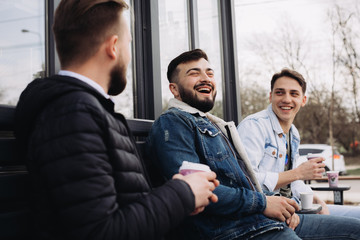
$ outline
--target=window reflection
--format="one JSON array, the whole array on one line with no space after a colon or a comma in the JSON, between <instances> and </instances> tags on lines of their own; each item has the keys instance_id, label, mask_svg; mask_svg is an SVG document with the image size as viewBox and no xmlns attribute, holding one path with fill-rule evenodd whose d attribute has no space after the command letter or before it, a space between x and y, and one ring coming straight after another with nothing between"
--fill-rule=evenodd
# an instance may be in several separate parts
<instances>
[{"instance_id":1,"label":"window reflection","mask_svg":"<svg viewBox=\"0 0 360 240\"><path fill-rule=\"evenodd\" d=\"M159 9L160 42L161 70L162 100L163 98L163 108L167 108L167 104L169 99L173 97L168 87L169 83L166 76L167 71L167 67L171 60L183 52L189 50L188 29L187 6L185 0L178 0L174 1L164 0L160 0L158 5Z\"/></svg>"},{"instance_id":2,"label":"window reflection","mask_svg":"<svg viewBox=\"0 0 360 240\"><path fill-rule=\"evenodd\" d=\"M0 43L0 104L8 104L15 105L21 92L32 79L43 75L45 63L44 36L45 32L44 23L44 0L23 1L17 0L15 1L0 1L0 30L1 34Z\"/></svg>"},{"instance_id":3,"label":"window reflection","mask_svg":"<svg viewBox=\"0 0 360 240\"><path fill-rule=\"evenodd\" d=\"M198 8L199 39L200 48L204 50L207 54L210 62L215 72L215 76L217 87L217 93L216 102L214 107L212 113L222 118L223 117L222 94L222 75L221 60L220 41L219 24L218 5L217 0L198 0L197 4Z\"/></svg>"}]
</instances>

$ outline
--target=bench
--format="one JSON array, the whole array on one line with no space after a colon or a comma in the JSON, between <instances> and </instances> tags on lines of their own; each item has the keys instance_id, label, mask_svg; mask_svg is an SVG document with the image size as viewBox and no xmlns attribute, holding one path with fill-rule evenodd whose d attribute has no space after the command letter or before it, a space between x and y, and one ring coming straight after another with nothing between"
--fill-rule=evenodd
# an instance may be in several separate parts
<instances>
[{"instance_id":1,"label":"bench","mask_svg":"<svg viewBox=\"0 0 360 240\"><path fill-rule=\"evenodd\" d=\"M14 127L14 118L15 106L0 105L0 240L11 239L31 239L31 232L33 228L31 224L32 215L30 209L28 198L30 192L29 181L29 176L24 163L18 160L15 146ZM127 121L130 129L136 141L139 152L144 157L145 139L152 125L153 120L137 119L128 119ZM154 185L158 185L163 181L151 163L144 158L147 170L148 169L150 178Z\"/></svg>"}]
</instances>

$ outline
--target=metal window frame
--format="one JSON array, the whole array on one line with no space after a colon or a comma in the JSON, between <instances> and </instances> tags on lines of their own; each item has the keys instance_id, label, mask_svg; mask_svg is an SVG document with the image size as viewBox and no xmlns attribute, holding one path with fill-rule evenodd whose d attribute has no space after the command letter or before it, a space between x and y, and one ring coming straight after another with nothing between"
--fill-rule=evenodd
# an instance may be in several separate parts
<instances>
[{"instance_id":1,"label":"metal window frame","mask_svg":"<svg viewBox=\"0 0 360 240\"><path fill-rule=\"evenodd\" d=\"M189 45L189 49L193 50L200 47L199 38L199 32L198 17L198 13L197 15L198 9L197 0L187 0L188 21L188 25Z\"/></svg>"},{"instance_id":2,"label":"metal window frame","mask_svg":"<svg viewBox=\"0 0 360 240\"><path fill-rule=\"evenodd\" d=\"M134 69L133 73L134 79L134 118L154 119L161 115L162 109L160 59L159 29L158 10L158 1L153 1L133 0L132 3L134 11L134 39L133 43L134 63Z\"/></svg>"},{"instance_id":3,"label":"metal window frame","mask_svg":"<svg viewBox=\"0 0 360 240\"><path fill-rule=\"evenodd\" d=\"M224 0L218 0L219 7L220 25L221 50L223 74L223 96L224 118L225 121L234 121L236 125L241 121L241 105L239 83L238 79L236 37L235 25L234 4L234 0L222 1Z\"/></svg>"},{"instance_id":4,"label":"metal window frame","mask_svg":"<svg viewBox=\"0 0 360 240\"><path fill-rule=\"evenodd\" d=\"M45 66L46 76L48 76L56 74L60 69L60 64L58 56L56 51L54 35L53 34L52 28L54 17L55 10L60 2L60 0L45 0L45 55Z\"/></svg>"},{"instance_id":5,"label":"metal window frame","mask_svg":"<svg viewBox=\"0 0 360 240\"><path fill-rule=\"evenodd\" d=\"M133 41L133 63L134 89L134 118L155 119L161 114L162 110L161 79L159 26L158 11L158 1L138 0L132 0L131 3L134 12ZM223 106L224 120L237 123L241 120L240 97L237 64L236 37L235 27L234 4L234 0L224 1L218 0L219 16L221 54L222 58L223 98ZM51 29L55 10L61 0L45 0L46 24L45 23L46 41L46 76L56 74L60 69L60 65L55 47L54 37ZM190 49L194 49L199 47L198 10L197 1L188 0L189 36Z\"/></svg>"}]
</instances>

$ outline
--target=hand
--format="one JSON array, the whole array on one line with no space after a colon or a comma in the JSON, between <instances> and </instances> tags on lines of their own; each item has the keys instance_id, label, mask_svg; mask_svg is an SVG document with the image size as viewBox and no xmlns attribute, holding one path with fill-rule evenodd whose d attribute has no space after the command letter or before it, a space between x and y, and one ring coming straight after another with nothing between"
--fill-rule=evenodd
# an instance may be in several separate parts
<instances>
[{"instance_id":1,"label":"hand","mask_svg":"<svg viewBox=\"0 0 360 240\"><path fill-rule=\"evenodd\" d=\"M219 184L219 182L216 178L216 174L213 172L197 172L184 176L180 174L173 175L173 179L179 179L183 180L188 183L195 197L195 209L192 215L194 215L204 210L204 209L210 202L210 201L214 203L218 201L218 197L212 192Z\"/></svg>"},{"instance_id":2,"label":"hand","mask_svg":"<svg viewBox=\"0 0 360 240\"><path fill-rule=\"evenodd\" d=\"M282 222L292 217L293 214L300 209L297 203L293 200L285 197L275 196L266 196L267 204L266 208L263 213L266 217L273 218L277 219Z\"/></svg>"},{"instance_id":3,"label":"hand","mask_svg":"<svg viewBox=\"0 0 360 240\"><path fill-rule=\"evenodd\" d=\"M313 199L313 203L318 204L319 204L322 206L322 210L317 214L327 215L331 214L330 213L328 208L325 202L322 200L316 195L314 195Z\"/></svg>"},{"instance_id":4,"label":"hand","mask_svg":"<svg viewBox=\"0 0 360 240\"><path fill-rule=\"evenodd\" d=\"M288 218L286 221L286 222L290 229L291 228L292 230L296 230L295 229L298 225L300 223L300 219L298 215L295 213L290 217L292 218Z\"/></svg>"},{"instance_id":5,"label":"hand","mask_svg":"<svg viewBox=\"0 0 360 240\"><path fill-rule=\"evenodd\" d=\"M299 180L308 180L322 177L323 172L325 172L325 163L322 162L326 159L319 157L317 158L311 159L299 165L296 169L300 177Z\"/></svg>"}]
</instances>

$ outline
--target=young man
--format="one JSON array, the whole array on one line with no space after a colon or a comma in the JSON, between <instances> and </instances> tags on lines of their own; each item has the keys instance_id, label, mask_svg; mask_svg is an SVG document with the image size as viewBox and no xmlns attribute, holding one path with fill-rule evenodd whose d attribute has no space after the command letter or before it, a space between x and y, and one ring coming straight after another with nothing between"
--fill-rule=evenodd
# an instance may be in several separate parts
<instances>
[{"instance_id":1,"label":"young man","mask_svg":"<svg viewBox=\"0 0 360 240\"><path fill-rule=\"evenodd\" d=\"M211 204L200 214L188 218L184 223L184 239L298 239L302 238L323 239L337 239L346 235L350 239L360 239L360 220L350 218L311 214L305 215L298 215L294 212L300 209L295 201L288 198L276 196L265 196L256 178L233 122L226 122L208 113L213 107L216 94L216 84L214 78L214 72L209 63L207 56L203 51L197 49L181 54L169 63L167 75L170 83L169 87L174 97L169 103L169 109L160 116L154 123L148 139L148 150L164 176L169 179L179 168L183 161L207 164L217 175L221 184L213 191L219 198L217 203Z\"/></svg>"},{"instance_id":2,"label":"young man","mask_svg":"<svg viewBox=\"0 0 360 240\"><path fill-rule=\"evenodd\" d=\"M123 12L128 7L123 0L97 0L90 1L62 0L56 10L53 28L62 69L59 74L48 78L35 80L29 84L22 94L16 110L16 136L20 146L20 151L26 159L32 182L34 212L37 216L37 235L32 238L40 239L160 239L190 213L195 214L202 211L210 201L216 202L216 197L212 192L217 184L214 172L186 176L176 175L164 185L153 191L145 175L145 170L127 126L125 118L120 114L114 112L114 104L109 95L118 95L126 86L126 71L130 58L129 44L131 37Z\"/></svg>"},{"instance_id":3,"label":"young man","mask_svg":"<svg viewBox=\"0 0 360 240\"><path fill-rule=\"evenodd\" d=\"M274 74L271 81L270 104L267 109L249 116L242 121L238 127L238 132L243 143L257 177L263 189L276 192L283 196L299 200L300 196L300 192L312 192L311 188L302 181L317 177L321 177L325 166L323 158L317 158L304 162L296 168L296 161L299 155L300 136L296 127L292 124L297 113L306 103L306 83L302 75L293 70L288 69L284 69L279 73ZM333 205L327 205L318 196L314 195L314 203L322 204L322 209L321 214L329 214L333 215L348 216L360 218L360 208L347 206Z\"/></svg>"}]
</instances>

